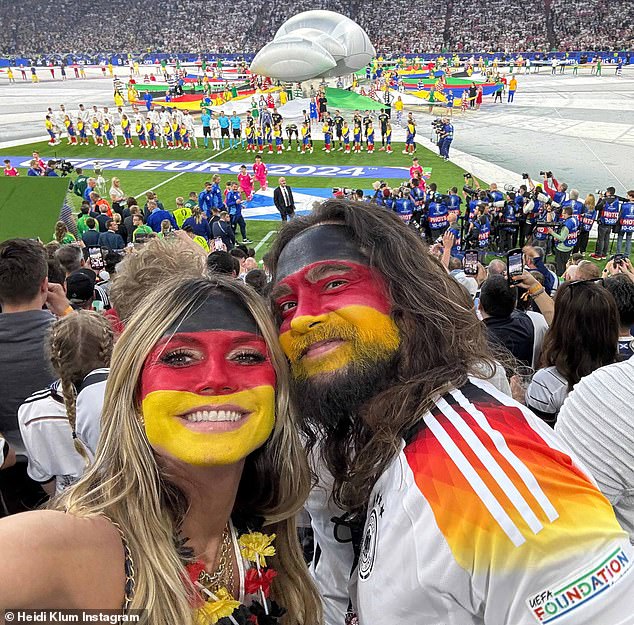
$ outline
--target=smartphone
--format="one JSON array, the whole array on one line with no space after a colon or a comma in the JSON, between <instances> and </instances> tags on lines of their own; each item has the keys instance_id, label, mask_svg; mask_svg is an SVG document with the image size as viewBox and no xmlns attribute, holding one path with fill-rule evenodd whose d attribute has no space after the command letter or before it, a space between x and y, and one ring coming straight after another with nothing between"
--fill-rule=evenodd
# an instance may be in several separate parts
<instances>
[{"instance_id":1,"label":"smartphone","mask_svg":"<svg viewBox=\"0 0 634 625\"><path fill-rule=\"evenodd\" d=\"M89 247L89 263L92 270L97 271L104 270L105 264L101 248L99 247Z\"/></svg>"},{"instance_id":2,"label":"smartphone","mask_svg":"<svg viewBox=\"0 0 634 625\"><path fill-rule=\"evenodd\" d=\"M467 250L464 255L463 262L463 267L465 275L472 276L477 275L478 271L478 262L479 262L477 250Z\"/></svg>"},{"instance_id":3,"label":"smartphone","mask_svg":"<svg viewBox=\"0 0 634 625\"><path fill-rule=\"evenodd\" d=\"M216 237L214 240L214 251L226 251L226 248L223 242L221 237Z\"/></svg>"},{"instance_id":4,"label":"smartphone","mask_svg":"<svg viewBox=\"0 0 634 625\"><path fill-rule=\"evenodd\" d=\"M518 249L509 250L506 257L507 267L507 278L509 285L514 284L513 278L522 275L524 270L524 265L523 252L521 248L516 248Z\"/></svg>"}]
</instances>

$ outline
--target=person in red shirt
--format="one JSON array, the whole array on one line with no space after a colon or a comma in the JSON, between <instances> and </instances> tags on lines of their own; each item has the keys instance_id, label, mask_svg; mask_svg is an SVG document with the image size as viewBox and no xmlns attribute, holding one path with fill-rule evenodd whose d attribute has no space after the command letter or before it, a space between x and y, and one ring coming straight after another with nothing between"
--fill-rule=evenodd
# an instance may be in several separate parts
<instances>
[{"instance_id":1,"label":"person in red shirt","mask_svg":"<svg viewBox=\"0 0 634 625\"><path fill-rule=\"evenodd\" d=\"M15 167L11 166L11 164L10 160L6 159L4 161L4 175L7 176L14 177L19 176L19 172Z\"/></svg>"},{"instance_id":2,"label":"person in red shirt","mask_svg":"<svg viewBox=\"0 0 634 625\"><path fill-rule=\"evenodd\" d=\"M42 158L40 157L39 152L33 152L32 155L32 159L36 161L42 170L46 168L46 164Z\"/></svg>"},{"instance_id":3,"label":"person in red shirt","mask_svg":"<svg viewBox=\"0 0 634 625\"><path fill-rule=\"evenodd\" d=\"M410 179L417 177L421 179L423 178L423 169L419 162L418 158L414 158L412 161L412 165L409 170Z\"/></svg>"}]
</instances>

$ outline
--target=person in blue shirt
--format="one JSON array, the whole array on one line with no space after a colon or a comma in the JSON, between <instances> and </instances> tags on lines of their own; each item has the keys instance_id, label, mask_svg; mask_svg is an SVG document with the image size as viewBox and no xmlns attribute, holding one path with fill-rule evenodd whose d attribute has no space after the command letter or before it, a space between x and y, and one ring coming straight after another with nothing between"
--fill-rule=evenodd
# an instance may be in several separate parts
<instances>
[{"instance_id":1,"label":"person in blue shirt","mask_svg":"<svg viewBox=\"0 0 634 625\"><path fill-rule=\"evenodd\" d=\"M578 200L579 195L579 191L576 189L571 189L569 196L569 199L565 200L562 204L562 208L568 206L572 208L573 215L579 216L583 213L584 209L583 203Z\"/></svg>"},{"instance_id":2,"label":"person in blue shirt","mask_svg":"<svg viewBox=\"0 0 634 625\"><path fill-rule=\"evenodd\" d=\"M198 200L198 205L201 210L206 215L208 219L211 214L211 210L214 206L213 199L212 186L211 182L208 181L204 183L204 189L199 193Z\"/></svg>"},{"instance_id":3,"label":"person in blue shirt","mask_svg":"<svg viewBox=\"0 0 634 625\"><path fill-rule=\"evenodd\" d=\"M472 229L471 236L478 250L479 261L483 263L485 259L489 244L491 228L491 223L489 215L489 206L485 204L478 208L478 214L472 225Z\"/></svg>"},{"instance_id":4,"label":"person in blue shirt","mask_svg":"<svg viewBox=\"0 0 634 625\"><path fill-rule=\"evenodd\" d=\"M212 209L216 209L221 210L225 208L223 197L223 192L220 186L220 176L216 173L212 178L212 184L211 188L212 198Z\"/></svg>"},{"instance_id":5,"label":"person in blue shirt","mask_svg":"<svg viewBox=\"0 0 634 625\"><path fill-rule=\"evenodd\" d=\"M55 162L51 160L47 162L47 166L44 171L44 176L51 177L59 177L54 168Z\"/></svg>"},{"instance_id":6,"label":"person in blue shirt","mask_svg":"<svg viewBox=\"0 0 634 625\"><path fill-rule=\"evenodd\" d=\"M501 215L500 234L499 238L500 244L500 251L505 252L515 247L517 228L517 223L518 219L517 210L514 202L509 201L505 203L504 207L501 211Z\"/></svg>"},{"instance_id":7,"label":"person in blue shirt","mask_svg":"<svg viewBox=\"0 0 634 625\"><path fill-rule=\"evenodd\" d=\"M431 234L431 242L435 242L438 238L442 236L447 228L449 223L448 218L448 206L442 202L439 195L435 193L433 193L430 198L427 208L427 216L429 227Z\"/></svg>"},{"instance_id":8,"label":"person in blue shirt","mask_svg":"<svg viewBox=\"0 0 634 625\"><path fill-rule=\"evenodd\" d=\"M448 212L448 227L446 232L450 233L454 238L450 255L457 258L462 259L464 255L461 246L461 229L456 212Z\"/></svg>"},{"instance_id":9,"label":"person in blue shirt","mask_svg":"<svg viewBox=\"0 0 634 625\"><path fill-rule=\"evenodd\" d=\"M614 226L618 224L621 210L619 201L615 194L615 187L608 187L597 204L598 218L598 233L597 237L596 250L592 257L596 259L603 259L607 258L611 233L612 233Z\"/></svg>"},{"instance_id":10,"label":"person in blue shirt","mask_svg":"<svg viewBox=\"0 0 634 625\"><path fill-rule=\"evenodd\" d=\"M454 127L450 122L448 118L443 118L443 127L441 133L440 146L439 144L440 156L445 160L449 160L449 151L451 144L453 140L454 132Z\"/></svg>"},{"instance_id":11,"label":"person in blue shirt","mask_svg":"<svg viewBox=\"0 0 634 625\"><path fill-rule=\"evenodd\" d=\"M584 212L579 217L579 235L577 243L572 253L580 252L584 255L586 251L590 233L597 217L597 211L595 207L595 195L589 194L586 199L584 206Z\"/></svg>"},{"instance_id":12,"label":"person in blue shirt","mask_svg":"<svg viewBox=\"0 0 634 625\"><path fill-rule=\"evenodd\" d=\"M631 255L632 243L632 238L634 231L634 190L627 191L627 201L622 203L620 212L619 225L620 226L617 237L617 245L616 254L624 253L628 259ZM622 246L625 237L625 245L624 252Z\"/></svg>"},{"instance_id":13,"label":"person in blue shirt","mask_svg":"<svg viewBox=\"0 0 634 625\"><path fill-rule=\"evenodd\" d=\"M420 225L426 202L426 193L420 186L420 182L418 178L412 178L411 183L410 198L414 204L412 219Z\"/></svg>"},{"instance_id":14,"label":"person in blue shirt","mask_svg":"<svg viewBox=\"0 0 634 625\"><path fill-rule=\"evenodd\" d=\"M398 214L405 224L408 224L411 220L414 208L414 203L411 198L407 187L403 187L398 192L392 204L392 210Z\"/></svg>"},{"instance_id":15,"label":"person in blue shirt","mask_svg":"<svg viewBox=\"0 0 634 625\"><path fill-rule=\"evenodd\" d=\"M143 96L146 106L148 112L152 109L153 103L153 99L152 94L146 91Z\"/></svg>"},{"instance_id":16,"label":"person in blue shirt","mask_svg":"<svg viewBox=\"0 0 634 625\"><path fill-rule=\"evenodd\" d=\"M309 124L312 128L312 125L317 123L318 119L317 102L316 104L315 98L311 98L309 105Z\"/></svg>"},{"instance_id":17,"label":"person in blue shirt","mask_svg":"<svg viewBox=\"0 0 634 625\"><path fill-rule=\"evenodd\" d=\"M448 112L451 117L453 116L453 112L454 102L455 97L453 93L453 91L449 90L446 95L446 107Z\"/></svg>"},{"instance_id":18,"label":"person in blue shirt","mask_svg":"<svg viewBox=\"0 0 634 625\"><path fill-rule=\"evenodd\" d=\"M148 202L148 207L152 209L146 223L153 231L157 233L161 232L161 222L164 220L168 220L174 230L179 229L172 213L157 206L155 201L153 201Z\"/></svg>"},{"instance_id":19,"label":"person in blue shirt","mask_svg":"<svg viewBox=\"0 0 634 625\"><path fill-rule=\"evenodd\" d=\"M448 192L448 210L450 214L455 214L457 220L459 216L461 211L462 198L458 194L458 187L452 187Z\"/></svg>"},{"instance_id":20,"label":"person in blue shirt","mask_svg":"<svg viewBox=\"0 0 634 625\"><path fill-rule=\"evenodd\" d=\"M230 147L233 149L237 148L239 143L241 143L241 122L240 118L234 110L230 119L230 123L232 134L230 138Z\"/></svg>"},{"instance_id":21,"label":"person in blue shirt","mask_svg":"<svg viewBox=\"0 0 634 625\"><path fill-rule=\"evenodd\" d=\"M201 120L203 132L204 142L204 147L208 149L208 143L211 136L211 117L210 113L208 109L204 109L201 116Z\"/></svg>"},{"instance_id":22,"label":"person in blue shirt","mask_svg":"<svg viewBox=\"0 0 634 625\"><path fill-rule=\"evenodd\" d=\"M194 206L192 210L192 215L185 220L182 225L182 228L191 227L193 232L196 236L200 236L209 241L211 234L211 228L207 219L204 215L200 207Z\"/></svg>"},{"instance_id":23,"label":"person in blue shirt","mask_svg":"<svg viewBox=\"0 0 634 625\"><path fill-rule=\"evenodd\" d=\"M230 139L230 122L229 118L225 115L224 111L221 111L218 120L220 126L221 140L221 148L225 148L224 138Z\"/></svg>"},{"instance_id":24,"label":"person in blue shirt","mask_svg":"<svg viewBox=\"0 0 634 625\"><path fill-rule=\"evenodd\" d=\"M233 227L234 234L239 226L240 232L244 243L251 243L246 234L246 223L242 214L242 197L240 192L238 189L238 183L234 181L231 185L231 189L227 195L226 200L227 208L229 213L232 229Z\"/></svg>"}]
</instances>

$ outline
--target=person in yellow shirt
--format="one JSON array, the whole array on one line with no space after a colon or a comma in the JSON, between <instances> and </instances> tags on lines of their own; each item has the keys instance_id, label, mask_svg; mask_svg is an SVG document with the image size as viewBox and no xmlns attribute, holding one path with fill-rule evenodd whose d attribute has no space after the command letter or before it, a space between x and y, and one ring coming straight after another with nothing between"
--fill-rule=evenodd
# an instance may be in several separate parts
<instances>
[{"instance_id":1,"label":"person in yellow shirt","mask_svg":"<svg viewBox=\"0 0 634 625\"><path fill-rule=\"evenodd\" d=\"M49 141L49 145L57 145L62 141L59 141L56 135L54 125L51 116L47 115L45 119L45 124L46 130L50 137Z\"/></svg>"},{"instance_id":2,"label":"person in yellow shirt","mask_svg":"<svg viewBox=\"0 0 634 625\"><path fill-rule=\"evenodd\" d=\"M280 100L280 106L282 106L286 104L287 102L287 95L285 90L281 90L279 94Z\"/></svg>"},{"instance_id":3,"label":"person in yellow shirt","mask_svg":"<svg viewBox=\"0 0 634 625\"><path fill-rule=\"evenodd\" d=\"M402 116L403 112L404 104L401 97L400 94L394 104L394 108L396 112L396 120L400 127L402 124Z\"/></svg>"},{"instance_id":4,"label":"person in yellow shirt","mask_svg":"<svg viewBox=\"0 0 634 625\"><path fill-rule=\"evenodd\" d=\"M8 67L7 72L7 76L9 83L15 83L15 80L13 71L11 67Z\"/></svg>"},{"instance_id":5,"label":"person in yellow shirt","mask_svg":"<svg viewBox=\"0 0 634 625\"><path fill-rule=\"evenodd\" d=\"M509 85L509 89L508 94L507 103L510 103L514 101L514 95L517 88L517 81L514 75L510 80Z\"/></svg>"}]
</instances>

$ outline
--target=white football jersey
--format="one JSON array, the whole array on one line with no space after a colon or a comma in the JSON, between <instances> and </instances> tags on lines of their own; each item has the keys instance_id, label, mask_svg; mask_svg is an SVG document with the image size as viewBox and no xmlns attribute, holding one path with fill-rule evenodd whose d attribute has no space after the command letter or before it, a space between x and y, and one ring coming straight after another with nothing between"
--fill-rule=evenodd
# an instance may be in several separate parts
<instances>
[{"instance_id":1,"label":"white football jersey","mask_svg":"<svg viewBox=\"0 0 634 625\"><path fill-rule=\"evenodd\" d=\"M333 519L344 516L344 512L333 503L332 498L333 477L325 466L318 460L315 453L311 458L314 473L319 477L319 483L313 487L305 504L305 509L310 514L314 541L314 554L310 570L322 597L325 625L343 625L350 602L349 582L354 566L354 551L352 546L350 530L342 525L334 523Z\"/></svg>"},{"instance_id":2,"label":"white football jersey","mask_svg":"<svg viewBox=\"0 0 634 625\"><path fill-rule=\"evenodd\" d=\"M612 508L587 473L543 421L486 382L476 379L438 399L419 427L403 441L401 451L376 484L371 495L358 565L356 607L361 625L390 622L408 625L633 625L634 621L634 549L616 520Z\"/></svg>"},{"instance_id":3,"label":"white football jersey","mask_svg":"<svg viewBox=\"0 0 634 625\"><path fill-rule=\"evenodd\" d=\"M109 372L109 368L100 368L89 373L84 379L79 387L76 402L76 432L77 436L87 449L90 456L94 457L98 442L100 433L101 417L104 400L107 379Z\"/></svg>"},{"instance_id":4,"label":"white football jersey","mask_svg":"<svg viewBox=\"0 0 634 625\"><path fill-rule=\"evenodd\" d=\"M18 410L18 421L28 460L27 474L36 481L44 484L56 478L56 493L60 492L77 480L83 473L87 464L75 448L70 425L67 418L61 387L61 383L57 381L47 388L35 393L25 400Z\"/></svg>"}]
</instances>

